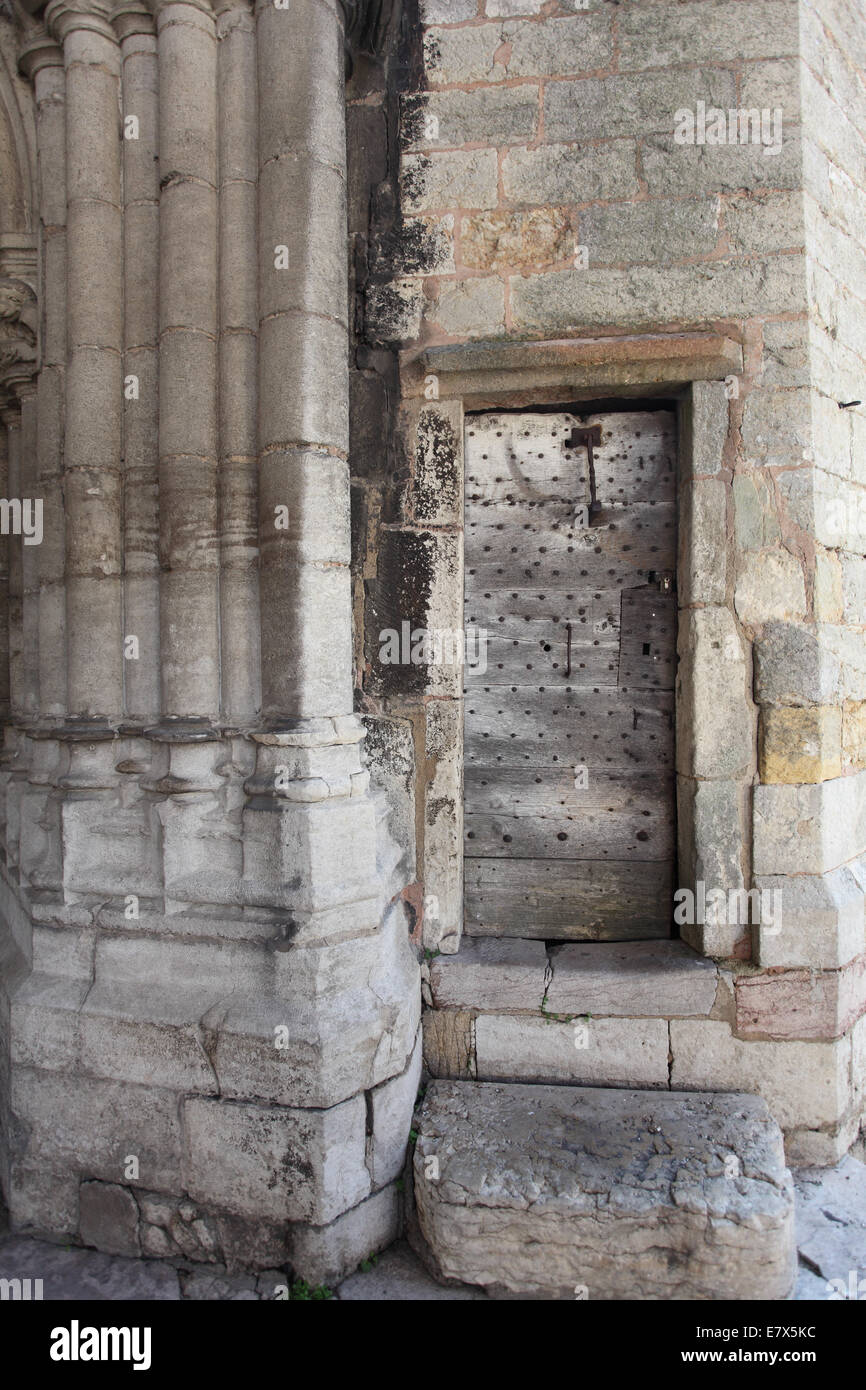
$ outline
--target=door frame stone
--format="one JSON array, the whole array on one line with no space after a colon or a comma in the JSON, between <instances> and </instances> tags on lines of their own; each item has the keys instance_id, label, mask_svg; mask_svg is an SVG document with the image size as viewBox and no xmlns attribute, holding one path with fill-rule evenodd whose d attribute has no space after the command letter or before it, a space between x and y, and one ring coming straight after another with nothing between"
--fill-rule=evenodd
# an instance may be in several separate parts
<instances>
[{"instance_id":1,"label":"door frame stone","mask_svg":"<svg viewBox=\"0 0 866 1390\"><path fill-rule=\"evenodd\" d=\"M721 476L726 466L730 400L743 367L742 344L721 333L707 332L589 338L549 342L448 344L402 355L403 430L410 464L410 505L416 523L428 525L434 538L428 627L454 630L463 626L464 419L468 412L621 399L639 406L642 399L668 397L677 402L678 454L678 517L679 667L676 686L677 795L679 886L740 889L751 883L750 797L756 764L756 710L752 700L751 646L735 617L728 551L727 489ZM462 668L444 666L430 672L424 775L425 825L422 873L424 888L423 945L450 955L459 949L463 915L463 767ZM683 939L707 956L728 957L736 953L743 927L723 922L682 927Z\"/></svg>"}]
</instances>

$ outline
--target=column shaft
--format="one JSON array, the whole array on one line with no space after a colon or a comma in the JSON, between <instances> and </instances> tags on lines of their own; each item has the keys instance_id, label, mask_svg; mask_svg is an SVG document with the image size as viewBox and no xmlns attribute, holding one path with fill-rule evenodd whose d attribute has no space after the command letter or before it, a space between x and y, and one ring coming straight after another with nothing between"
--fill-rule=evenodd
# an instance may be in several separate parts
<instances>
[{"instance_id":1,"label":"column shaft","mask_svg":"<svg viewBox=\"0 0 866 1390\"><path fill-rule=\"evenodd\" d=\"M347 248L342 23L336 4L328 0L293 0L288 9L277 9L271 0L259 0L257 15L259 74L259 302L261 618L263 713L270 721L352 712L351 602L349 572Z\"/></svg>"},{"instance_id":2,"label":"column shaft","mask_svg":"<svg viewBox=\"0 0 866 1390\"><path fill-rule=\"evenodd\" d=\"M124 344L123 485L124 521L124 556L123 565L124 631L129 654L124 661L126 714L136 720L155 720L160 710L159 529L158 468L158 302L154 292L159 270L158 60L154 20L141 0L122 0L113 13L114 28L121 40L123 139Z\"/></svg>"},{"instance_id":3,"label":"column shaft","mask_svg":"<svg viewBox=\"0 0 866 1390\"><path fill-rule=\"evenodd\" d=\"M44 717L64 716L67 708L67 678L64 498L63 494L63 447L67 325L66 318L66 240L65 75L61 47L47 42L33 53L27 69L33 74L35 91L40 224L41 284L41 364L37 388L37 491L43 502L43 538L37 552L38 584L38 644L39 712Z\"/></svg>"},{"instance_id":4,"label":"column shaft","mask_svg":"<svg viewBox=\"0 0 866 1390\"><path fill-rule=\"evenodd\" d=\"M235 726L254 722L260 705L260 651L258 577L257 347L258 309L256 232L257 222L257 97L255 25L247 0L225 0L218 8L220 294L219 385L220 472L219 493L221 661L223 719Z\"/></svg>"},{"instance_id":5,"label":"column shaft","mask_svg":"<svg viewBox=\"0 0 866 1390\"><path fill-rule=\"evenodd\" d=\"M68 702L70 716L118 716L122 710L121 495L122 347L122 235L119 118L119 49L107 22L107 7L90 0L88 13L66 9L64 0L52 0L45 17L62 39L66 71L67 264L67 368L64 475L66 511Z\"/></svg>"},{"instance_id":6,"label":"column shaft","mask_svg":"<svg viewBox=\"0 0 866 1390\"><path fill-rule=\"evenodd\" d=\"M219 715L219 555L217 529L217 302L218 262L216 40L213 13L195 3L169 3L159 7L159 83L160 223L159 480L162 583L160 600L163 714L215 718Z\"/></svg>"}]
</instances>

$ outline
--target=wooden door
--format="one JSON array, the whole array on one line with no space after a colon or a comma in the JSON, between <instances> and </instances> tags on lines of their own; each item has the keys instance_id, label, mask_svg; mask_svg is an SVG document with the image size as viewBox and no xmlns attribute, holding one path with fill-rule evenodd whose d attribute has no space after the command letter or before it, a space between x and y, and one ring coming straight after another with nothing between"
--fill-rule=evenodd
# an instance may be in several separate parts
<instances>
[{"instance_id":1,"label":"wooden door","mask_svg":"<svg viewBox=\"0 0 866 1390\"><path fill-rule=\"evenodd\" d=\"M670 411L636 411L580 417L565 413L487 413L466 417L465 614L467 629L489 634L473 668L471 640L465 675L465 930L470 934L581 940L643 939L670 935L675 855L674 698L676 655L676 431ZM593 442L591 468L585 440Z\"/></svg>"}]
</instances>

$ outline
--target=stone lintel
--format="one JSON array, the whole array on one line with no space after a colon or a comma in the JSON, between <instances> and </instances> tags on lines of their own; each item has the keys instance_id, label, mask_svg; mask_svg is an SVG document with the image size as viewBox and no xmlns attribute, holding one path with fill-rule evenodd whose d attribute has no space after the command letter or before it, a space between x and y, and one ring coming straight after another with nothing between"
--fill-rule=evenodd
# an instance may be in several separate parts
<instances>
[{"instance_id":1,"label":"stone lintel","mask_svg":"<svg viewBox=\"0 0 866 1390\"><path fill-rule=\"evenodd\" d=\"M674 388L695 380L715 380L743 371L742 345L720 332L699 332L568 339L534 342L486 342L436 346L403 354L401 365L405 397L424 396L425 377L432 374L439 378L439 399L459 397L469 409L493 407L506 395L511 403L540 402L548 391L554 401L566 390L572 398L584 390L593 395L601 385L639 395L662 384Z\"/></svg>"}]
</instances>

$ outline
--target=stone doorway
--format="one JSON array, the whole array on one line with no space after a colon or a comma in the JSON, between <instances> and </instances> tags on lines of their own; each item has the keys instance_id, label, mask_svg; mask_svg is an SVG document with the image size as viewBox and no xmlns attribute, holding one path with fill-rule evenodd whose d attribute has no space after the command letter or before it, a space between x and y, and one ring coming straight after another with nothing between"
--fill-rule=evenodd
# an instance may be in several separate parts
<instances>
[{"instance_id":1,"label":"stone doorway","mask_svg":"<svg viewBox=\"0 0 866 1390\"><path fill-rule=\"evenodd\" d=\"M638 940L669 936L676 865L676 798L674 739L677 618L677 428L671 410L630 410L592 414L558 410L484 412L465 416L465 622L468 633L464 720L464 930L471 936L512 936L559 940Z\"/></svg>"}]
</instances>

